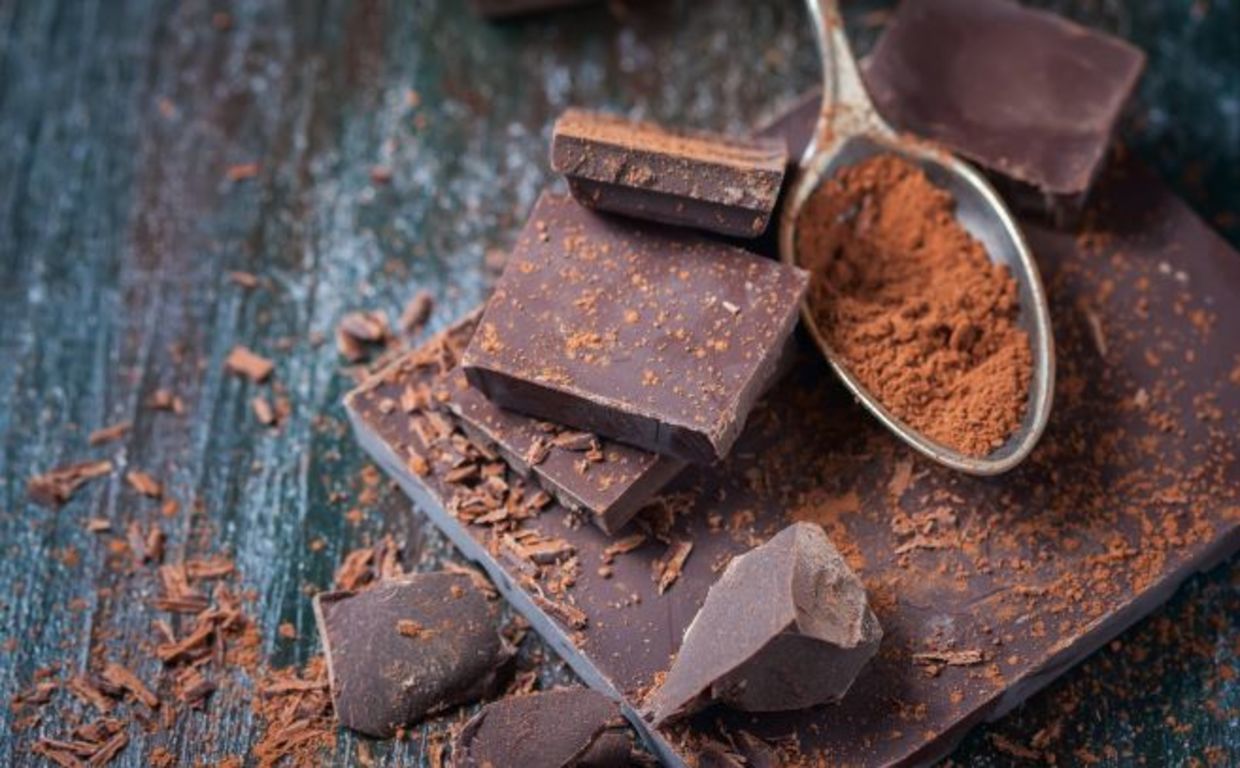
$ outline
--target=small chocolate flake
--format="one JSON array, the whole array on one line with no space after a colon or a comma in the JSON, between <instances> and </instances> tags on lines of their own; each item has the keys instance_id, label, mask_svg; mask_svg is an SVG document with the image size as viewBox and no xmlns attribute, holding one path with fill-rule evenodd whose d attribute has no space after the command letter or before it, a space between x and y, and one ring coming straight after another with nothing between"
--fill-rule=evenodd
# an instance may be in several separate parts
<instances>
[{"instance_id":1,"label":"small chocolate flake","mask_svg":"<svg viewBox=\"0 0 1240 768\"><path fill-rule=\"evenodd\" d=\"M407 336L412 336L421 331L429 319L434 307L434 296L426 290L420 290L412 297L403 309L398 322L401 333Z\"/></svg>"},{"instance_id":2,"label":"small chocolate flake","mask_svg":"<svg viewBox=\"0 0 1240 768\"><path fill-rule=\"evenodd\" d=\"M169 390L160 388L154 391L147 401L147 407L153 410L169 411L179 415L184 414L184 404L180 397L175 395Z\"/></svg>"},{"instance_id":3,"label":"small chocolate flake","mask_svg":"<svg viewBox=\"0 0 1240 768\"><path fill-rule=\"evenodd\" d=\"M381 165L374 165L370 171L370 178L373 183L379 185L385 185L390 183L393 175L391 168Z\"/></svg>"},{"instance_id":4,"label":"small chocolate flake","mask_svg":"<svg viewBox=\"0 0 1240 768\"><path fill-rule=\"evenodd\" d=\"M127 691L143 704L152 709L157 709L160 705L160 701L142 681L129 669L119 664L108 662L104 667L102 674L103 679L114 685Z\"/></svg>"},{"instance_id":5,"label":"small chocolate flake","mask_svg":"<svg viewBox=\"0 0 1240 768\"><path fill-rule=\"evenodd\" d=\"M129 421L116 423L93 431L88 437L88 441L91 446L98 446L121 438L131 429L132 425Z\"/></svg>"},{"instance_id":6,"label":"small chocolate flake","mask_svg":"<svg viewBox=\"0 0 1240 768\"><path fill-rule=\"evenodd\" d=\"M552 600L537 594L532 595L535 603L548 612L558 617L573 629L584 629L588 623L588 617L582 610L571 604Z\"/></svg>"},{"instance_id":7,"label":"small chocolate flake","mask_svg":"<svg viewBox=\"0 0 1240 768\"><path fill-rule=\"evenodd\" d=\"M125 477L126 481L134 490L143 495L148 497L157 499L162 497L163 492L163 488L162 484L147 473L139 470L130 470Z\"/></svg>"},{"instance_id":8,"label":"small chocolate flake","mask_svg":"<svg viewBox=\"0 0 1240 768\"><path fill-rule=\"evenodd\" d=\"M246 289L256 289L259 285L259 278L250 272L235 270L228 273L228 277L230 281L239 286Z\"/></svg>"},{"instance_id":9,"label":"small chocolate flake","mask_svg":"<svg viewBox=\"0 0 1240 768\"><path fill-rule=\"evenodd\" d=\"M645 534L638 532L624 537L607 546L603 551L603 558L604 562L608 563L612 562L617 555L628 553L640 547L646 542L647 538Z\"/></svg>"},{"instance_id":10,"label":"small chocolate flake","mask_svg":"<svg viewBox=\"0 0 1240 768\"><path fill-rule=\"evenodd\" d=\"M56 506L67 502L77 490L89 480L104 476L111 472L113 465L109 460L101 460L78 463L55 469L31 478L27 484L27 492L32 501L47 506Z\"/></svg>"},{"instance_id":11,"label":"small chocolate flake","mask_svg":"<svg viewBox=\"0 0 1240 768\"><path fill-rule=\"evenodd\" d=\"M674 584L683 571L683 567L693 548L692 542L687 540L678 540L671 543L665 557L655 562L657 591L661 596Z\"/></svg>"},{"instance_id":12,"label":"small chocolate flake","mask_svg":"<svg viewBox=\"0 0 1240 768\"><path fill-rule=\"evenodd\" d=\"M266 426L272 426L276 424L276 415L269 401L263 395L258 395L251 400L251 407L259 423Z\"/></svg>"},{"instance_id":13,"label":"small chocolate flake","mask_svg":"<svg viewBox=\"0 0 1240 768\"><path fill-rule=\"evenodd\" d=\"M925 666L970 666L982 663L985 658L980 650L965 650L955 651L949 650L947 651L933 651L914 653L912 657L915 663Z\"/></svg>"},{"instance_id":14,"label":"small chocolate flake","mask_svg":"<svg viewBox=\"0 0 1240 768\"><path fill-rule=\"evenodd\" d=\"M255 353L245 346L238 345L233 347L225 361L225 367L230 372L247 378L256 383L264 382L270 377L274 369L274 365L270 360Z\"/></svg>"},{"instance_id":15,"label":"small chocolate flake","mask_svg":"<svg viewBox=\"0 0 1240 768\"><path fill-rule=\"evenodd\" d=\"M597 445L597 437L591 433L582 431L568 431L559 434L552 438L551 442L553 446L567 451L582 452L589 450Z\"/></svg>"},{"instance_id":16,"label":"small chocolate flake","mask_svg":"<svg viewBox=\"0 0 1240 768\"><path fill-rule=\"evenodd\" d=\"M257 163L250 162L237 164L228 167L225 175L227 180L234 183L251 179L257 176L259 172L259 167Z\"/></svg>"},{"instance_id":17,"label":"small chocolate flake","mask_svg":"<svg viewBox=\"0 0 1240 768\"><path fill-rule=\"evenodd\" d=\"M340 321L339 329L346 334L359 342L376 344L382 342L389 336L390 332L386 314L381 311L358 311L346 314Z\"/></svg>"}]
</instances>

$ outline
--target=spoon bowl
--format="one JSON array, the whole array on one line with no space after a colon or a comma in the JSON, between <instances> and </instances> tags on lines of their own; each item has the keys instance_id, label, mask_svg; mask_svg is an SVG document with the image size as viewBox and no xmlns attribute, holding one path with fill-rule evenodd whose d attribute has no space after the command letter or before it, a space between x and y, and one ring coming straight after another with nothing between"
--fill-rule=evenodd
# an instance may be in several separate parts
<instances>
[{"instance_id":1,"label":"spoon bowl","mask_svg":"<svg viewBox=\"0 0 1240 768\"><path fill-rule=\"evenodd\" d=\"M807 0L823 61L823 104L814 136L800 162L798 174L781 215L779 237L781 260L791 264L800 264L796 249L798 220L807 201L820 186L844 169L879 154L894 154L919 166L932 183L950 193L956 202L956 216L961 225L984 246L991 261L1006 265L1018 285L1020 304L1018 324L1029 336L1033 361L1030 390L1022 424L1004 444L985 456L971 456L932 440L896 417L853 375L842 358L834 352L817 325L807 297L800 308L804 322L828 362L854 396L891 431L921 453L945 466L974 475L995 475L1010 470L1028 456L1045 430L1052 403L1055 368L1053 338L1045 293L1038 270L1021 231L999 196L979 172L952 154L921 141L897 135L875 112L865 91L845 35L836 0Z\"/></svg>"}]
</instances>

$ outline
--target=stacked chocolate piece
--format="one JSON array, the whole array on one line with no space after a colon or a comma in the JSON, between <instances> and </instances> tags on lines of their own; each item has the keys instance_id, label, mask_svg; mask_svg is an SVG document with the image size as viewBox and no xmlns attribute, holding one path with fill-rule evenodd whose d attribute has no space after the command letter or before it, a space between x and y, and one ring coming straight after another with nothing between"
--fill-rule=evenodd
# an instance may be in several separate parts
<instances>
[{"instance_id":1,"label":"stacked chocolate piece","mask_svg":"<svg viewBox=\"0 0 1240 768\"><path fill-rule=\"evenodd\" d=\"M1158 184L1138 172L1100 172L1114 124L1141 67L1141 54L1120 42L1002 0L925 0L901 6L869 64L867 82L882 111L898 127L938 139L1002 179L1047 201L1078 205L1092 189L1106 238L1047 228L1043 216L1023 224L1052 289L1063 365L1073 371L1044 446L1025 468L997 482L958 478L905 452L843 397L816 356L797 351L793 333L807 275L718 238L757 237L770 225L789 157L800 157L820 107L811 95L750 141L679 131L573 109L557 124L551 155L574 197L545 191L535 205L488 303L352 391L345 402L360 442L589 685L619 705L661 759L671 764L921 764L945 754L972 724L1012 706L1143 614L1191 572L1240 545L1238 446L1190 413L1203 398L1233 409L1240 395L1204 368L1235 353L1219 335L1198 335L1176 306L1197 302L1149 266L1173 257L1220 292L1210 299L1222 327L1240 322L1240 260ZM583 697L579 693L489 707L462 732L458 747L463 764L483 764L510 732L561 734L555 765L608 752L614 711L597 699L564 706L603 713L581 719L548 717L542 707ZM1172 375L1151 368L1147 351L1170 337L1194 351ZM954 41L931 66L918 65L929 30ZM1163 538L1166 503L1187 517L1173 539ZM1038 95L1040 105L1017 120L1022 94ZM1097 341L1108 324L1131 328L1130 335ZM1072 317L1090 306L1089 332L1076 332ZM1176 430L1165 429L1170 413L1185 415ZM1109 447L1077 456L1077 445Z\"/></svg>"},{"instance_id":2,"label":"stacked chocolate piece","mask_svg":"<svg viewBox=\"0 0 1240 768\"><path fill-rule=\"evenodd\" d=\"M730 234L760 235L766 228L783 176L787 156L782 142L737 140L703 133L675 132L598 113L570 110L556 125L551 165L567 174L576 199L547 191L537 200L461 361L460 370L445 381L443 399L471 436L498 451L521 475L531 475L565 506L586 511L603 530L614 534L687 463L707 465L726 457L758 399L786 367L800 303L807 286L807 274L672 224Z\"/></svg>"}]
</instances>

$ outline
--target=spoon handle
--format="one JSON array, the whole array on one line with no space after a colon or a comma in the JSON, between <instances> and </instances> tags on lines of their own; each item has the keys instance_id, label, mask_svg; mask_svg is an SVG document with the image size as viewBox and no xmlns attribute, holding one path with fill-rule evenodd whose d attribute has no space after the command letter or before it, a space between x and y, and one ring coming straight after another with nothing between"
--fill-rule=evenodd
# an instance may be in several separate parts
<instances>
[{"instance_id":1,"label":"spoon handle","mask_svg":"<svg viewBox=\"0 0 1240 768\"><path fill-rule=\"evenodd\" d=\"M837 0L806 0L808 9L814 24L817 43L822 63L823 102L815 134L814 146L807 152L806 158L846 137L861 134L889 136L893 133L876 112L865 88L848 40Z\"/></svg>"}]
</instances>

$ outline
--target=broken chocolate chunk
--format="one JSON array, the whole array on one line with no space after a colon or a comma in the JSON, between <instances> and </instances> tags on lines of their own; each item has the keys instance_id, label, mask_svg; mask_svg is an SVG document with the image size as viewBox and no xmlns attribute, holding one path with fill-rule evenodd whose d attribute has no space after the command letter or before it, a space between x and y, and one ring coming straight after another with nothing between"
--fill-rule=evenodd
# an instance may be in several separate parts
<instances>
[{"instance_id":1,"label":"broken chocolate chunk","mask_svg":"<svg viewBox=\"0 0 1240 768\"><path fill-rule=\"evenodd\" d=\"M599 440L589 433L573 432L549 433L539 428L544 422L497 406L469 384L463 372L456 370L444 382L449 409L458 417L465 432L477 443L492 446L514 470L524 476L534 475L539 483L568 508L590 511L597 526L613 534L624 526L654 494L684 468L685 462L608 440ZM579 467L581 457L597 441L602 460Z\"/></svg>"},{"instance_id":2,"label":"broken chocolate chunk","mask_svg":"<svg viewBox=\"0 0 1240 768\"><path fill-rule=\"evenodd\" d=\"M456 768L479 768L509 765L530 768L592 768L630 766L634 742L632 731L625 721L616 702L597 692L583 688L568 688L506 698L486 705L461 730L452 749Z\"/></svg>"},{"instance_id":3,"label":"broken chocolate chunk","mask_svg":"<svg viewBox=\"0 0 1240 768\"><path fill-rule=\"evenodd\" d=\"M896 128L936 140L1017 184L1003 185L1017 203L1036 201L1053 213L1078 207L1090 188L1105 155L1115 125L1140 76L1146 56L1123 40L1080 26L1064 18L1008 0L925 0L902 3L874 49L866 68L865 81L877 108Z\"/></svg>"},{"instance_id":4,"label":"broken chocolate chunk","mask_svg":"<svg viewBox=\"0 0 1240 768\"><path fill-rule=\"evenodd\" d=\"M651 123L580 109L569 109L555 122L551 154L552 169L565 175L574 197L587 207L664 223L692 227L737 237L757 237L767 229L783 180L788 154L781 142L762 139L736 138L708 132L675 130Z\"/></svg>"},{"instance_id":5,"label":"broken chocolate chunk","mask_svg":"<svg viewBox=\"0 0 1240 768\"><path fill-rule=\"evenodd\" d=\"M314 598L314 609L324 647L333 701L340 722L348 728L377 737L390 737L398 728L444 709L481 698L495 690L513 652L499 633L500 606L478 589L467 575L439 572L416 574L382 581L363 592L341 591L320 594ZM420 629L414 637L401 630L411 623Z\"/></svg>"},{"instance_id":6,"label":"broken chocolate chunk","mask_svg":"<svg viewBox=\"0 0 1240 768\"><path fill-rule=\"evenodd\" d=\"M798 318L798 307L809 283L805 272L680 230L596 215L562 195L543 193L532 212L461 363L470 383L498 405L688 461L710 463L727 455L757 399L775 377Z\"/></svg>"},{"instance_id":7,"label":"broken chocolate chunk","mask_svg":"<svg viewBox=\"0 0 1240 768\"><path fill-rule=\"evenodd\" d=\"M800 709L840 700L877 649L883 632L868 603L864 586L818 524L803 522L792 524L764 544L734 559L709 591L703 605L685 633L684 640L662 686L653 693L651 711L655 725L715 700L741 710L761 712Z\"/></svg>"}]
</instances>

